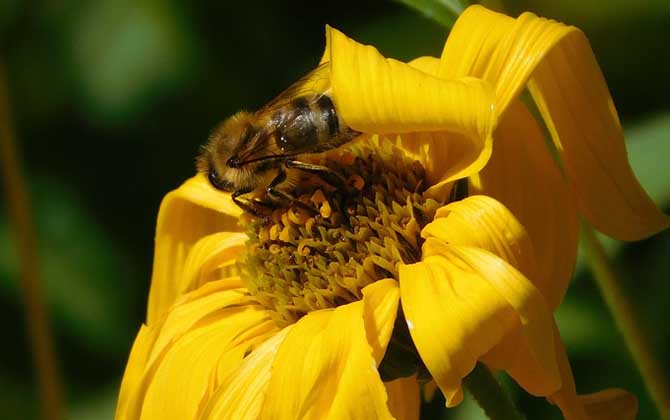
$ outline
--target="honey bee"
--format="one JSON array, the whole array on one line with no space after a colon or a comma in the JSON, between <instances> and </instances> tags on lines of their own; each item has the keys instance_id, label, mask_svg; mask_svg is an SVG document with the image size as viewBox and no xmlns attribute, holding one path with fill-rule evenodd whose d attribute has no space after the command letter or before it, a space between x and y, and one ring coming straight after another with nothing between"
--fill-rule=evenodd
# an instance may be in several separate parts
<instances>
[{"instance_id":1,"label":"honey bee","mask_svg":"<svg viewBox=\"0 0 670 420\"><path fill-rule=\"evenodd\" d=\"M262 213L258 206L270 207L274 204L293 200L288 193L296 180L296 170L314 173L337 188L345 187L343 179L328 168L299 161L302 155L320 153L336 148L351 141L360 134L346 125L338 113L330 95L328 66L324 63L296 82L269 103L256 112L240 112L227 119L213 131L197 160L197 169L206 176L213 187L222 191L231 192L233 201L246 212L260 218ZM256 199L243 199L242 195L263 191L272 203Z\"/></svg>"}]
</instances>

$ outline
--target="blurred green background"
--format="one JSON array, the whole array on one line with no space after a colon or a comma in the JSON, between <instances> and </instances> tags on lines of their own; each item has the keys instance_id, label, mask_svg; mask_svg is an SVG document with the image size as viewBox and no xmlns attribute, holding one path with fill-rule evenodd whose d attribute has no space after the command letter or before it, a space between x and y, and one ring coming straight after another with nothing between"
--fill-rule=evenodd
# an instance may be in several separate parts
<instances>
[{"instance_id":1,"label":"blurred green background","mask_svg":"<svg viewBox=\"0 0 670 420\"><path fill-rule=\"evenodd\" d=\"M361 42L375 44L385 55L405 60L421 55L439 55L447 31L429 19L397 3L384 1L294 2L155 1L135 2L126 0L37 2L0 0L0 50L6 66L17 137L39 237L40 272L45 282L59 365L66 392L68 420L111 419L124 366L134 336L143 320L150 276L155 218L161 197L193 174L196 151L215 124L239 109L259 107L318 62L323 47L326 22ZM670 62L670 3L666 0L615 1L509 1L503 5L513 16L526 10L579 26L588 35L608 81L627 134L631 161L643 184L667 212L670 201L670 84L667 79ZM580 261L570 290L557 315L581 393L614 386L626 388L640 397L640 419L655 419L655 411L588 271ZM38 418L35 384L18 286L17 261L3 197L0 212L0 329L4 335L0 349L0 415L4 420ZM646 332L666 370L670 359L670 234L665 233L630 245L609 241L607 246L639 311ZM469 401L447 413L441 399L426 405L423 418L483 419L481 411ZM523 393L509 384L529 419L557 418L557 410L543 400Z\"/></svg>"}]
</instances>

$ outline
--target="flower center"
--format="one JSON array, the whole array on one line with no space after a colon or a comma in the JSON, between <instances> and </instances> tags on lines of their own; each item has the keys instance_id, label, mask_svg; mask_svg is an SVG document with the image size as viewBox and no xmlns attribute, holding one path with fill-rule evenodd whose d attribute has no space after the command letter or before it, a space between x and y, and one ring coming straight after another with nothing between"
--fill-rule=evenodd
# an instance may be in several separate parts
<instances>
[{"instance_id":1,"label":"flower center","mask_svg":"<svg viewBox=\"0 0 670 420\"><path fill-rule=\"evenodd\" d=\"M311 311L328 308L360 300L363 288L376 281L387 278L398 279L397 263L413 263L420 259L422 242L420 233L425 224L432 220L435 212L442 204L422 195L425 188L425 172L420 163L409 158L389 142L373 145L365 141L319 156L319 161L310 163L326 166L347 180L348 190L334 187L322 179L326 176L308 175L299 181L293 192L294 201L273 211L269 221L265 223L255 220L248 224L248 251L241 263L241 272L251 293L265 306L274 311L278 325L290 324Z\"/></svg>"}]
</instances>

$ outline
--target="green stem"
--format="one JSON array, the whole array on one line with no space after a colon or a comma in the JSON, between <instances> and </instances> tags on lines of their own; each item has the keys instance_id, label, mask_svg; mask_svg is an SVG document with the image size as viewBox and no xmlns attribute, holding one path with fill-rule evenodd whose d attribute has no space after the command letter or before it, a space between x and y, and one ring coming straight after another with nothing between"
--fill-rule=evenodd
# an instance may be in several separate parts
<instances>
[{"instance_id":1,"label":"green stem","mask_svg":"<svg viewBox=\"0 0 670 420\"><path fill-rule=\"evenodd\" d=\"M467 8L470 2L467 0L395 0L418 11L427 17L433 20L447 28L452 28L455 22L464 9Z\"/></svg>"},{"instance_id":2,"label":"green stem","mask_svg":"<svg viewBox=\"0 0 670 420\"><path fill-rule=\"evenodd\" d=\"M521 420L525 418L518 410L508 395L491 372L485 365L478 363L475 368L468 376L464 378L463 383L466 388L473 396L480 406L491 420Z\"/></svg>"},{"instance_id":3,"label":"green stem","mask_svg":"<svg viewBox=\"0 0 670 420\"><path fill-rule=\"evenodd\" d=\"M663 370L655 358L633 307L627 299L624 291L610 263L602 245L595 234L594 229L582 222L582 232L590 266L601 293L610 311L639 370L646 387L662 419L667 419L670 411L670 388L664 379Z\"/></svg>"},{"instance_id":4,"label":"green stem","mask_svg":"<svg viewBox=\"0 0 670 420\"><path fill-rule=\"evenodd\" d=\"M30 340L31 349L37 377L39 397L41 401L42 419L61 420L63 411L61 387L58 378L51 333L42 285L39 278L36 245L36 234L31 220L29 199L25 184L22 177L12 124L4 65L0 57L0 159L9 216L12 224L16 247L20 265L20 282Z\"/></svg>"}]
</instances>

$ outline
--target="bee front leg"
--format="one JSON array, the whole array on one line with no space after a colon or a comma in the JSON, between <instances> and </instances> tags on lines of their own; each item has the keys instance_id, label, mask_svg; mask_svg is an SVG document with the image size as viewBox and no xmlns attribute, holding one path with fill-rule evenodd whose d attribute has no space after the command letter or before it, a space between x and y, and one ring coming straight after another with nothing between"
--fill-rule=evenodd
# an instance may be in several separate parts
<instances>
[{"instance_id":1,"label":"bee front leg","mask_svg":"<svg viewBox=\"0 0 670 420\"><path fill-rule=\"evenodd\" d=\"M270 208L271 206L264 202L258 200L248 199L241 199L240 197L253 191L253 189L242 189L236 191L232 193L231 197L233 202L244 211L250 215L256 218L261 219L265 222L269 221L267 214L260 209L260 207Z\"/></svg>"},{"instance_id":2,"label":"bee front leg","mask_svg":"<svg viewBox=\"0 0 670 420\"><path fill-rule=\"evenodd\" d=\"M345 178L335 171L325 166L311 164L294 160L287 160L285 164L287 168L292 168L311 173L317 176L327 183L334 187L342 193L339 205L344 210L342 213L344 225L350 225L349 214L349 208L356 195L356 190L349 187Z\"/></svg>"},{"instance_id":3,"label":"bee front leg","mask_svg":"<svg viewBox=\"0 0 670 420\"><path fill-rule=\"evenodd\" d=\"M345 179L340 174L325 166L311 164L294 160L287 160L285 164L287 168L292 168L311 173L316 175L329 184L341 191L349 191L349 187Z\"/></svg>"},{"instance_id":4,"label":"bee front leg","mask_svg":"<svg viewBox=\"0 0 670 420\"><path fill-rule=\"evenodd\" d=\"M282 167L279 172L277 176L273 179L266 189L268 196L275 200L282 201L290 205L294 205L303 209L312 214L317 214L316 210L312 208L306 204L298 200L294 197L279 189L278 186L285 182L287 177L286 170Z\"/></svg>"}]
</instances>

